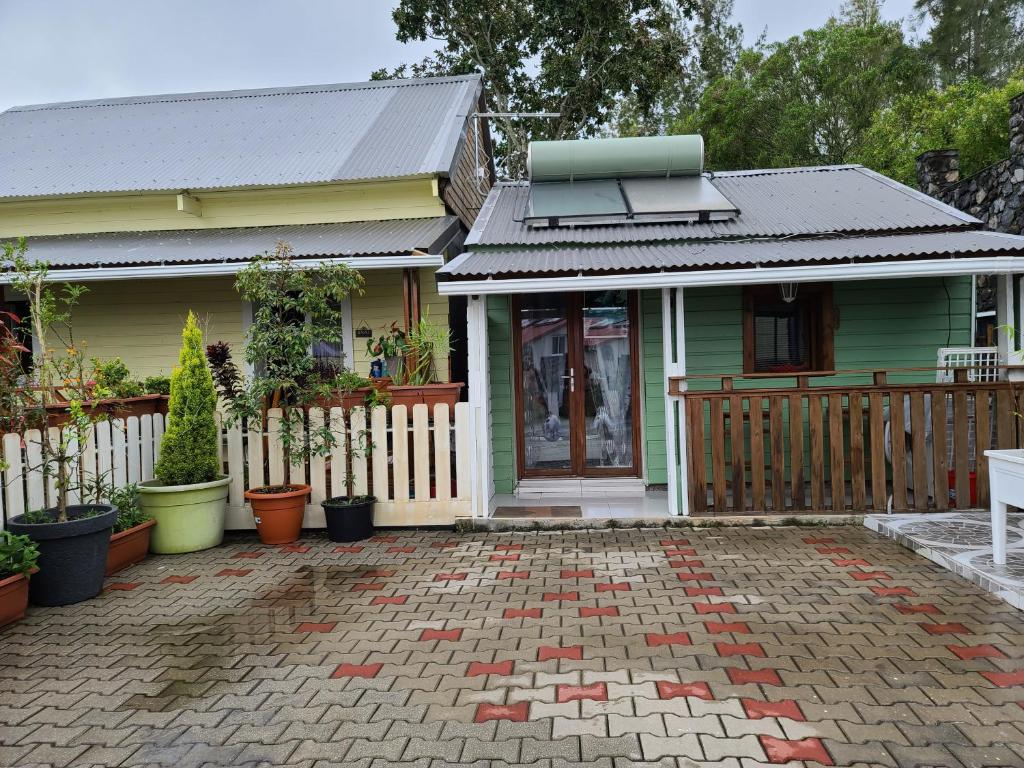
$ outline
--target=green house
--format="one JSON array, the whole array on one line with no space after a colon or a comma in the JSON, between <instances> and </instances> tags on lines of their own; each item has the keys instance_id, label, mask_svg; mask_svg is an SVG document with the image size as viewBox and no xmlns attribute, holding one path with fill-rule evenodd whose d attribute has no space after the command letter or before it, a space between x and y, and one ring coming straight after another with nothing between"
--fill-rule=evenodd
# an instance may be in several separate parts
<instances>
[{"instance_id":1,"label":"green house","mask_svg":"<svg viewBox=\"0 0 1024 768\"><path fill-rule=\"evenodd\" d=\"M474 515L510 515L508 507L564 507L592 515L727 514L857 511L888 508L947 508L958 491L976 503L985 458L980 447L1016 445L1016 429L1008 427L1006 364L1017 362L1012 333L1002 338L1000 352L972 349L974 274L999 275L1001 324L1021 316L1017 273L1024 271L1024 238L986 231L978 220L859 165L706 173L700 136L533 143L527 181L498 183L491 191L460 255L438 271L439 295L468 297L469 395L479 447L474 456Z\"/></svg>"}]
</instances>

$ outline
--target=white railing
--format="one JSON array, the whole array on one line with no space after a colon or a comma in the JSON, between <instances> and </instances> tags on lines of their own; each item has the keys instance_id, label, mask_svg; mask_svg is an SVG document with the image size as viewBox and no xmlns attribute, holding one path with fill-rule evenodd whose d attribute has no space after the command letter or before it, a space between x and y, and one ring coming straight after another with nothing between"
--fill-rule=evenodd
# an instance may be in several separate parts
<instances>
[{"instance_id":1,"label":"white railing","mask_svg":"<svg viewBox=\"0 0 1024 768\"><path fill-rule=\"evenodd\" d=\"M472 442L468 404L458 403L453 411L445 404L436 405L431 415L426 405L386 407L378 406L369 413L364 408L311 410L306 430L319 430L326 420L337 442L327 457L316 456L285 466L285 457L279 436L280 410L270 410L264 431L251 432L239 425L222 430L221 457L226 472L231 478L226 527L230 530L253 529L252 517L244 498L244 490L266 484L308 483L312 489L303 525L307 528L324 528L323 499L350 491L357 494L371 493L378 498L374 521L379 525L451 525L457 516L469 514L471 490L470 455ZM89 437L89 444L81 457L86 477L107 476L115 487L152 479L165 420L158 414L99 422ZM9 517L55 504L53 480L45 477L39 467L42 434L36 429L22 434L4 434L0 440L0 450L8 465L0 484L1 526ZM57 427L48 429L50 440L58 439ZM72 494L72 504L80 499Z\"/></svg>"}]
</instances>

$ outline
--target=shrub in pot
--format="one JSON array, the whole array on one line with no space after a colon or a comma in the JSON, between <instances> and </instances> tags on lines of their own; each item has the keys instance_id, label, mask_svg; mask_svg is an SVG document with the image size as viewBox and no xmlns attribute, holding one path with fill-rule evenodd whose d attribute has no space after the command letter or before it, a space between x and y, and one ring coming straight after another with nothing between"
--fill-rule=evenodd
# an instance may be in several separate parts
<instances>
[{"instance_id":1,"label":"shrub in pot","mask_svg":"<svg viewBox=\"0 0 1024 768\"><path fill-rule=\"evenodd\" d=\"M137 484L131 484L123 488L110 490L107 495L111 503L117 508L118 512L109 547L105 573L109 576L143 560L149 551L151 535L151 530L156 523L142 510L139 498L139 490Z\"/></svg>"},{"instance_id":2,"label":"shrub in pot","mask_svg":"<svg viewBox=\"0 0 1024 768\"><path fill-rule=\"evenodd\" d=\"M28 261L24 241L3 245L3 261L14 263L14 288L28 297L29 314L35 346L31 375L38 384L35 388L19 388L13 397L5 399L5 421L25 427L45 428L47 410L57 402L60 387L71 391L63 406L67 412L67 424L55 438L38 442L38 459L27 467L30 472L42 472L46 485L53 488L53 507L35 510L11 518L7 527L13 534L26 536L38 546L40 573L30 581L30 598L35 604L52 606L76 603L94 596L101 590L111 530L116 517L116 507L98 502L71 505L70 493L85 496L86 482L80 459L88 444L87 435L94 425L107 415L82 409L89 392L83 356L72 335L71 311L86 288L67 284L57 288L47 280L48 264ZM4 365L11 365L6 355Z\"/></svg>"},{"instance_id":3,"label":"shrub in pot","mask_svg":"<svg viewBox=\"0 0 1024 768\"><path fill-rule=\"evenodd\" d=\"M417 404L427 404L432 414L434 404L447 403L451 409L458 400L463 385L459 383L441 383L437 382L436 359L449 355L451 347L451 332L448 328L433 324L426 315L412 326L404 337L403 358L400 378L389 389L392 405L405 405L410 408Z\"/></svg>"},{"instance_id":4,"label":"shrub in pot","mask_svg":"<svg viewBox=\"0 0 1024 768\"><path fill-rule=\"evenodd\" d=\"M336 496L320 503L324 510L329 540L336 542L349 542L362 540L371 537L374 531L374 512L376 497L369 495L358 495L354 496Z\"/></svg>"},{"instance_id":5,"label":"shrub in pot","mask_svg":"<svg viewBox=\"0 0 1024 768\"><path fill-rule=\"evenodd\" d=\"M172 373L167 427L162 439L159 459L155 468L156 479L139 485L141 508L156 524L151 533L150 550L162 554L193 552L219 545L223 538L226 504L230 479L222 473L218 455L219 430L215 418L217 396L211 373L204 356L201 331L194 314L190 312L183 330L179 364Z\"/></svg>"},{"instance_id":6,"label":"shrub in pot","mask_svg":"<svg viewBox=\"0 0 1024 768\"><path fill-rule=\"evenodd\" d=\"M26 536L16 535L9 530L0 531L0 627L21 619L25 614L29 598L29 575L35 571L38 557L38 547Z\"/></svg>"},{"instance_id":7,"label":"shrub in pot","mask_svg":"<svg viewBox=\"0 0 1024 768\"><path fill-rule=\"evenodd\" d=\"M336 374L310 353L319 346L337 346L343 339L342 301L353 291L360 291L363 281L359 273L344 265L324 263L314 268L296 268L288 246L280 242L273 254L264 254L238 273L236 287L242 298L254 305L253 320L247 332L245 355L256 374L246 382L231 360L229 349L224 344L212 345L207 351L222 396L228 404L228 424L246 421L251 435L254 426L265 424L269 409L279 409L278 436L287 470L314 455L328 456L337 439L328 427L307 430L306 417L310 408L320 407L334 394ZM290 543L299 537L310 487L286 477L282 483L250 489L244 493L252 508L256 528L264 544Z\"/></svg>"}]
</instances>

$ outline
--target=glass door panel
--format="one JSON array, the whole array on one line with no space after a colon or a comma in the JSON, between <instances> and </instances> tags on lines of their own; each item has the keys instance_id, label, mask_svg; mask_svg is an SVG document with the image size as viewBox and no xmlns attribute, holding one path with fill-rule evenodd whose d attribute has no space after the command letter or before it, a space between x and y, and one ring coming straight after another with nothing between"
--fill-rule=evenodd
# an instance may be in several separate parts
<instances>
[{"instance_id":1,"label":"glass door panel","mask_svg":"<svg viewBox=\"0 0 1024 768\"><path fill-rule=\"evenodd\" d=\"M519 305L519 327L521 346L521 412L524 476L571 474L573 470L573 417L572 396L574 389L572 377L573 368L570 346L570 298L563 294L541 294L523 297Z\"/></svg>"},{"instance_id":2,"label":"glass door panel","mask_svg":"<svg viewBox=\"0 0 1024 768\"><path fill-rule=\"evenodd\" d=\"M633 391L634 366L630 310L627 291L613 291L584 293L582 309L583 403L585 429L584 445L585 471L595 469L622 470L634 468L634 414Z\"/></svg>"}]
</instances>

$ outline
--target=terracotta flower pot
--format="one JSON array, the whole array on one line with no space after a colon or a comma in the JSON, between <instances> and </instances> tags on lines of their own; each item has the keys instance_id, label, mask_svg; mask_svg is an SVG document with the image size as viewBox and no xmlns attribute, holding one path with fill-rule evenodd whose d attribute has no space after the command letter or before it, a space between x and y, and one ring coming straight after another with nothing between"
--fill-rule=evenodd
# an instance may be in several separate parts
<instances>
[{"instance_id":1,"label":"terracotta flower pot","mask_svg":"<svg viewBox=\"0 0 1024 768\"><path fill-rule=\"evenodd\" d=\"M447 403L450 409L459 401L459 397L463 383L443 383L414 386L391 386L388 391L391 398L391 405L406 405L410 410L414 404L426 404L432 414L435 405L439 403Z\"/></svg>"},{"instance_id":2,"label":"terracotta flower pot","mask_svg":"<svg viewBox=\"0 0 1024 768\"><path fill-rule=\"evenodd\" d=\"M145 558L149 550L151 529L156 524L156 520L148 520L140 524L111 536L107 557L105 575L109 576L141 561Z\"/></svg>"},{"instance_id":3,"label":"terracotta flower pot","mask_svg":"<svg viewBox=\"0 0 1024 768\"><path fill-rule=\"evenodd\" d=\"M261 541L265 544L285 544L297 540L300 535L307 497L311 491L311 486L302 484L289 484L278 486L266 486L245 491L245 498L250 502L255 523Z\"/></svg>"},{"instance_id":4,"label":"terracotta flower pot","mask_svg":"<svg viewBox=\"0 0 1024 768\"><path fill-rule=\"evenodd\" d=\"M14 622L24 617L29 599L29 577L24 574L16 574L0 580L0 627Z\"/></svg>"}]
</instances>

